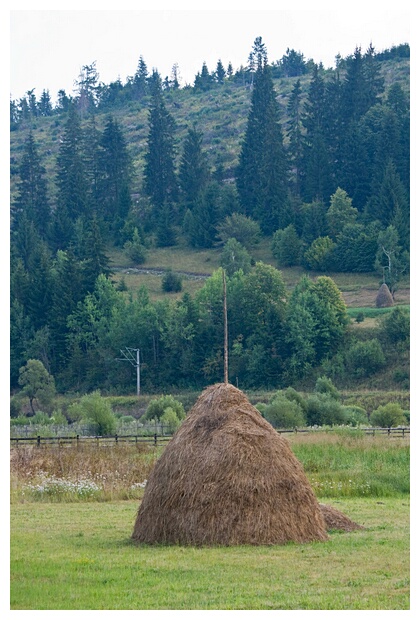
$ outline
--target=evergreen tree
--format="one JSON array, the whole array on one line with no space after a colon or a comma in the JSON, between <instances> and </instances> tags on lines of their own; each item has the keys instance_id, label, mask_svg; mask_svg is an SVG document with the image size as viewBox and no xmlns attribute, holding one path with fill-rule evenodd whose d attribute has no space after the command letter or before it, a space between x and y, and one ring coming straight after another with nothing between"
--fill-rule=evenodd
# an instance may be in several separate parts
<instances>
[{"instance_id":1,"label":"evergreen tree","mask_svg":"<svg viewBox=\"0 0 420 620\"><path fill-rule=\"evenodd\" d=\"M78 79L75 83L76 89L76 101L78 109L83 117L87 113L91 112L96 107L99 82L99 75L96 68L96 60L92 64L83 66Z\"/></svg>"},{"instance_id":2,"label":"evergreen tree","mask_svg":"<svg viewBox=\"0 0 420 620\"><path fill-rule=\"evenodd\" d=\"M147 142L146 162L144 172L144 185L146 192L149 196L154 207L159 210L165 203L176 200L178 191L175 170L175 143L174 139L175 127L175 121L165 107L160 81L155 84L149 111L149 132Z\"/></svg>"},{"instance_id":3,"label":"evergreen tree","mask_svg":"<svg viewBox=\"0 0 420 620\"><path fill-rule=\"evenodd\" d=\"M355 223L359 212L352 205L352 200L344 190L338 187L336 191L331 197L330 206L326 214L329 233L334 240L340 232L341 232L345 225Z\"/></svg>"},{"instance_id":4,"label":"evergreen tree","mask_svg":"<svg viewBox=\"0 0 420 620\"><path fill-rule=\"evenodd\" d=\"M144 97L148 92L148 71L147 66L142 56L140 56L136 72L133 81L133 85L135 97L140 99Z\"/></svg>"},{"instance_id":5,"label":"evergreen tree","mask_svg":"<svg viewBox=\"0 0 420 620\"><path fill-rule=\"evenodd\" d=\"M53 345L53 360L52 364L54 372L63 369L67 358L68 317L74 310L78 302L82 300L87 292L86 288L83 285L82 268L80 262L76 260L72 253L59 250L52 268L51 304L49 308L48 319Z\"/></svg>"},{"instance_id":6,"label":"evergreen tree","mask_svg":"<svg viewBox=\"0 0 420 620\"><path fill-rule=\"evenodd\" d=\"M290 222L290 215L288 210L287 171L286 157L280 123L280 112L276 97L269 67L259 46L256 56L259 62L256 73L249 116L244 140L242 145L236 179L239 198L244 214L251 217L259 222L264 233L269 234L281 227L287 226Z\"/></svg>"},{"instance_id":7,"label":"evergreen tree","mask_svg":"<svg viewBox=\"0 0 420 620\"><path fill-rule=\"evenodd\" d=\"M121 228L129 212L130 204L126 197L130 195L131 171L131 162L124 137L118 124L113 118L109 117L106 123L100 142L99 165L99 200L104 219L117 231Z\"/></svg>"},{"instance_id":8,"label":"evergreen tree","mask_svg":"<svg viewBox=\"0 0 420 620\"><path fill-rule=\"evenodd\" d=\"M50 95L48 90L43 90L38 105L40 116L44 116L44 117L53 115L52 114L52 105Z\"/></svg>"},{"instance_id":9,"label":"evergreen tree","mask_svg":"<svg viewBox=\"0 0 420 620\"><path fill-rule=\"evenodd\" d=\"M297 80L289 97L287 108L289 119L287 126L287 135L289 139L288 155L292 173L292 185L296 196L300 196L301 191L302 175L303 143L304 145L302 118L301 99L302 95L301 82Z\"/></svg>"},{"instance_id":10,"label":"evergreen tree","mask_svg":"<svg viewBox=\"0 0 420 620\"><path fill-rule=\"evenodd\" d=\"M87 216L95 212L104 216L101 199L100 190L100 179L101 173L100 169L101 147L100 143L101 139L101 133L96 124L96 118L93 113L87 122L83 137L83 146L86 175L88 186L88 203L89 207L86 213Z\"/></svg>"},{"instance_id":11,"label":"evergreen tree","mask_svg":"<svg viewBox=\"0 0 420 620\"><path fill-rule=\"evenodd\" d=\"M221 84L224 82L226 76L226 72L224 68L221 60L219 59L217 63L216 70L216 78L218 83Z\"/></svg>"},{"instance_id":12,"label":"evergreen tree","mask_svg":"<svg viewBox=\"0 0 420 620\"><path fill-rule=\"evenodd\" d=\"M379 220L384 228L397 223L400 240L403 244L404 248L408 250L409 238L409 202L406 194L405 189L397 172L395 164L389 159L383 174L382 181L378 189L377 193L373 195L366 207L366 212L370 220Z\"/></svg>"},{"instance_id":13,"label":"evergreen tree","mask_svg":"<svg viewBox=\"0 0 420 620\"><path fill-rule=\"evenodd\" d=\"M73 105L69 112L62 141L57 159L57 206L55 211L54 228L54 240L57 248L67 248L72 238L74 223L78 217L85 215L88 204L88 184L83 144L83 136L78 115Z\"/></svg>"},{"instance_id":14,"label":"evergreen tree","mask_svg":"<svg viewBox=\"0 0 420 620\"><path fill-rule=\"evenodd\" d=\"M196 203L200 195L204 190L210 178L210 171L207 157L202 148L202 134L195 129L189 128L184 142L179 174L179 180L181 191L181 197L184 209L192 209Z\"/></svg>"},{"instance_id":15,"label":"evergreen tree","mask_svg":"<svg viewBox=\"0 0 420 620\"><path fill-rule=\"evenodd\" d=\"M84 285L87 290L92 290L99 275L103 274L109 276L111 272L109 265L109 259L105 252L106 247L102 237L99 222L95 212L92 217L86 222L86 233L84 241L83 270Z\"/></svg>"},{"instance_id":16,"label":"evergreen tree","mask_svg":"<svg viewBox=\"0 0 420 620\"><path fill-rule=\"evenodd\" d=\"M41 237L46 238L48 237L51 219L51 209L49 203L47 189L46 172L45 168L42 164L38 149L31 130L25 143L23 156L19 169L20 179L17 184L17 196L12 206L12 229L16 229L24 213L27 220L32 222Z\"/></svg>"},{"instance_id":17,"label":"evergreen tree","mask_svg":"<svg viewBox=\"0 0 420 620\"><path fill-rule=\"evenodd\" d=\"M304 106L304 113L302 122L306 130L305 138L304 159L303 196L308 203L313 200L326 201L333 192L333 183L329 150L326 137L327 115L325 88L325 84L318 65L314 65L307 101Z\"/></svg>"}]
</instances>

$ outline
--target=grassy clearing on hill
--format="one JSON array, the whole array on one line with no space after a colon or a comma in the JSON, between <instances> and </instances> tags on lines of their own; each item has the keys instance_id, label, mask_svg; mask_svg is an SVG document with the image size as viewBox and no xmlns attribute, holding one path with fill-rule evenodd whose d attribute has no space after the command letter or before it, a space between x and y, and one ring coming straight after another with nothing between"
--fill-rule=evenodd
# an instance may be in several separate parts
<instances>
[{"instance_id":1,"label":"grassy clearing on hill","mask_svg":"<svg viewBox=\"0 0 420 620\"><path fill-rule=\"evenodd\" d=\"M10 609L15 610L191 610L195 609L256 610L409 610L409 501L398 499L351 499L329 502L366 528L352 533L332 532L328 542L286 546L209 548L134 545L130 539L138 505L138 501L73 504L15 504L11 511L11 536Z\"/></svg>"}]
</instances>

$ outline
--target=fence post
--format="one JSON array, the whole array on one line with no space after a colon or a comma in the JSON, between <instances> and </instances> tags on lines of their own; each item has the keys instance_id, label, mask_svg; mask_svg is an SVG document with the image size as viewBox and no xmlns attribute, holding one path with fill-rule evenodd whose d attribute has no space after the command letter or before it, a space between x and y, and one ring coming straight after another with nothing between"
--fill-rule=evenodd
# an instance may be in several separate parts
<instances>
[{"instance_id":1,"label":"fence post","mask_svg":"<svg viewBox=\"0 0 420 620\"><path fill-rule=\"evenodd\" d=\"M155 432L154 437L154 445L157 446L157 435Z\"/></svg>"},{"instance_id":2,"label":"fence post","mask_svg":"<svg viewBox=\"0 0 420 620\"><path fill-rule=\"evenodd\" d=\"M40 446L41 438L39 434L37 437L37 445Z\"/></svg>"},{"instance_id":3,"label":"fence post","mask_svg":"<svg viewBox=\"0 0 420 620\"><path fill-rule=\"evenodd\" d=\"M118 442L118 434L115 434L115 440L117 444Z\"/></svg>"}]
</instances>

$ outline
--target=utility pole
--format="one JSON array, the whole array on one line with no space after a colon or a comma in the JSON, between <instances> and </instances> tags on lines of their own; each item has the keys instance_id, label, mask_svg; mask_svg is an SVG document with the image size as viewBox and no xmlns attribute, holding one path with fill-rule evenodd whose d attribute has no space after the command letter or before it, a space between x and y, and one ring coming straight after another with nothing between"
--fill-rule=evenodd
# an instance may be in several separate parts
<instances>
[{"instance_id":1,"label":"utility pole","mask_svg":"<svg viewBox=\"0 0 420 620\"><path fill-rule=\"evenodd\" d=\"M119 361L127 361L131 363L136 368L137 382L137 396L140 396L140 350L132 348L126 347L125 350L120 350L122 357L116 359Z\"/></svg>"},{"instance_id":2,"label":"utility pole","mask_svg":"<svg viewBox=\"0 0 420 620\"><path fill-rule=\"evenodd\" d=\"M226 281L225 270L223 270L223 286L224 308L224 381L227 385L228 381L228 331L227 310L227 302L226 285Z\"/></svg>"}]
</instances>

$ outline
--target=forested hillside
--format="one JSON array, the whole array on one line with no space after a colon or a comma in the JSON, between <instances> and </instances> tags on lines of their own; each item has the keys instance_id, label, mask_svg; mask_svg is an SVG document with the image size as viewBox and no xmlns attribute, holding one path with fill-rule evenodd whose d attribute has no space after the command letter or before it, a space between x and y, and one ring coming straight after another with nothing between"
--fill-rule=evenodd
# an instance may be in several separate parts
<instances>
[{"instance_id":1,"label":"forested hillside","mask_svg":"<svg viewBox=\"0 0 420 620\"><path fill-rule=\"evenodd\" d=\"M409 271L410 156L409 47L405 44L383 51L357 49L347 58L337 57L335 68L324 68L289 48L281 59L270 62L262 38L256 38L245 65L236 70L219 62L213 71L204 62L192 85L180 88L175 64L170 78L149 69L141 56L134 76L106 85L100 82L95 63L84 67L72 96L61 90L54 105L47 90L38 100L32 91L11 106L11 387L19 387L19 370L31 359L40 360L62 391L107 390L111 392L133 391L133 368L116 360L124 348L139 349L142 385L147 392L200 387L223 377L222 271L211 269L196 292L172 298L170 292L182 289L182 281L170 270L163 279L164 297L154 300L145 286L127 292L123 279L113 280L111 256L125 256L125 264L140 267L159 247L197 252L216 248L228 278L230 371L232 379L250 388L287 386L317 367L330 376L361 380L384 367L398 349L405 352L408 337L406 316L400 307L379 331L356 340L339 289L329 273L373 274L394 293ZM299 266L306 272L289 291L281 269ZM274 264L254 260L255 247L265 247Z\"/></svg>"}]
</instances>

